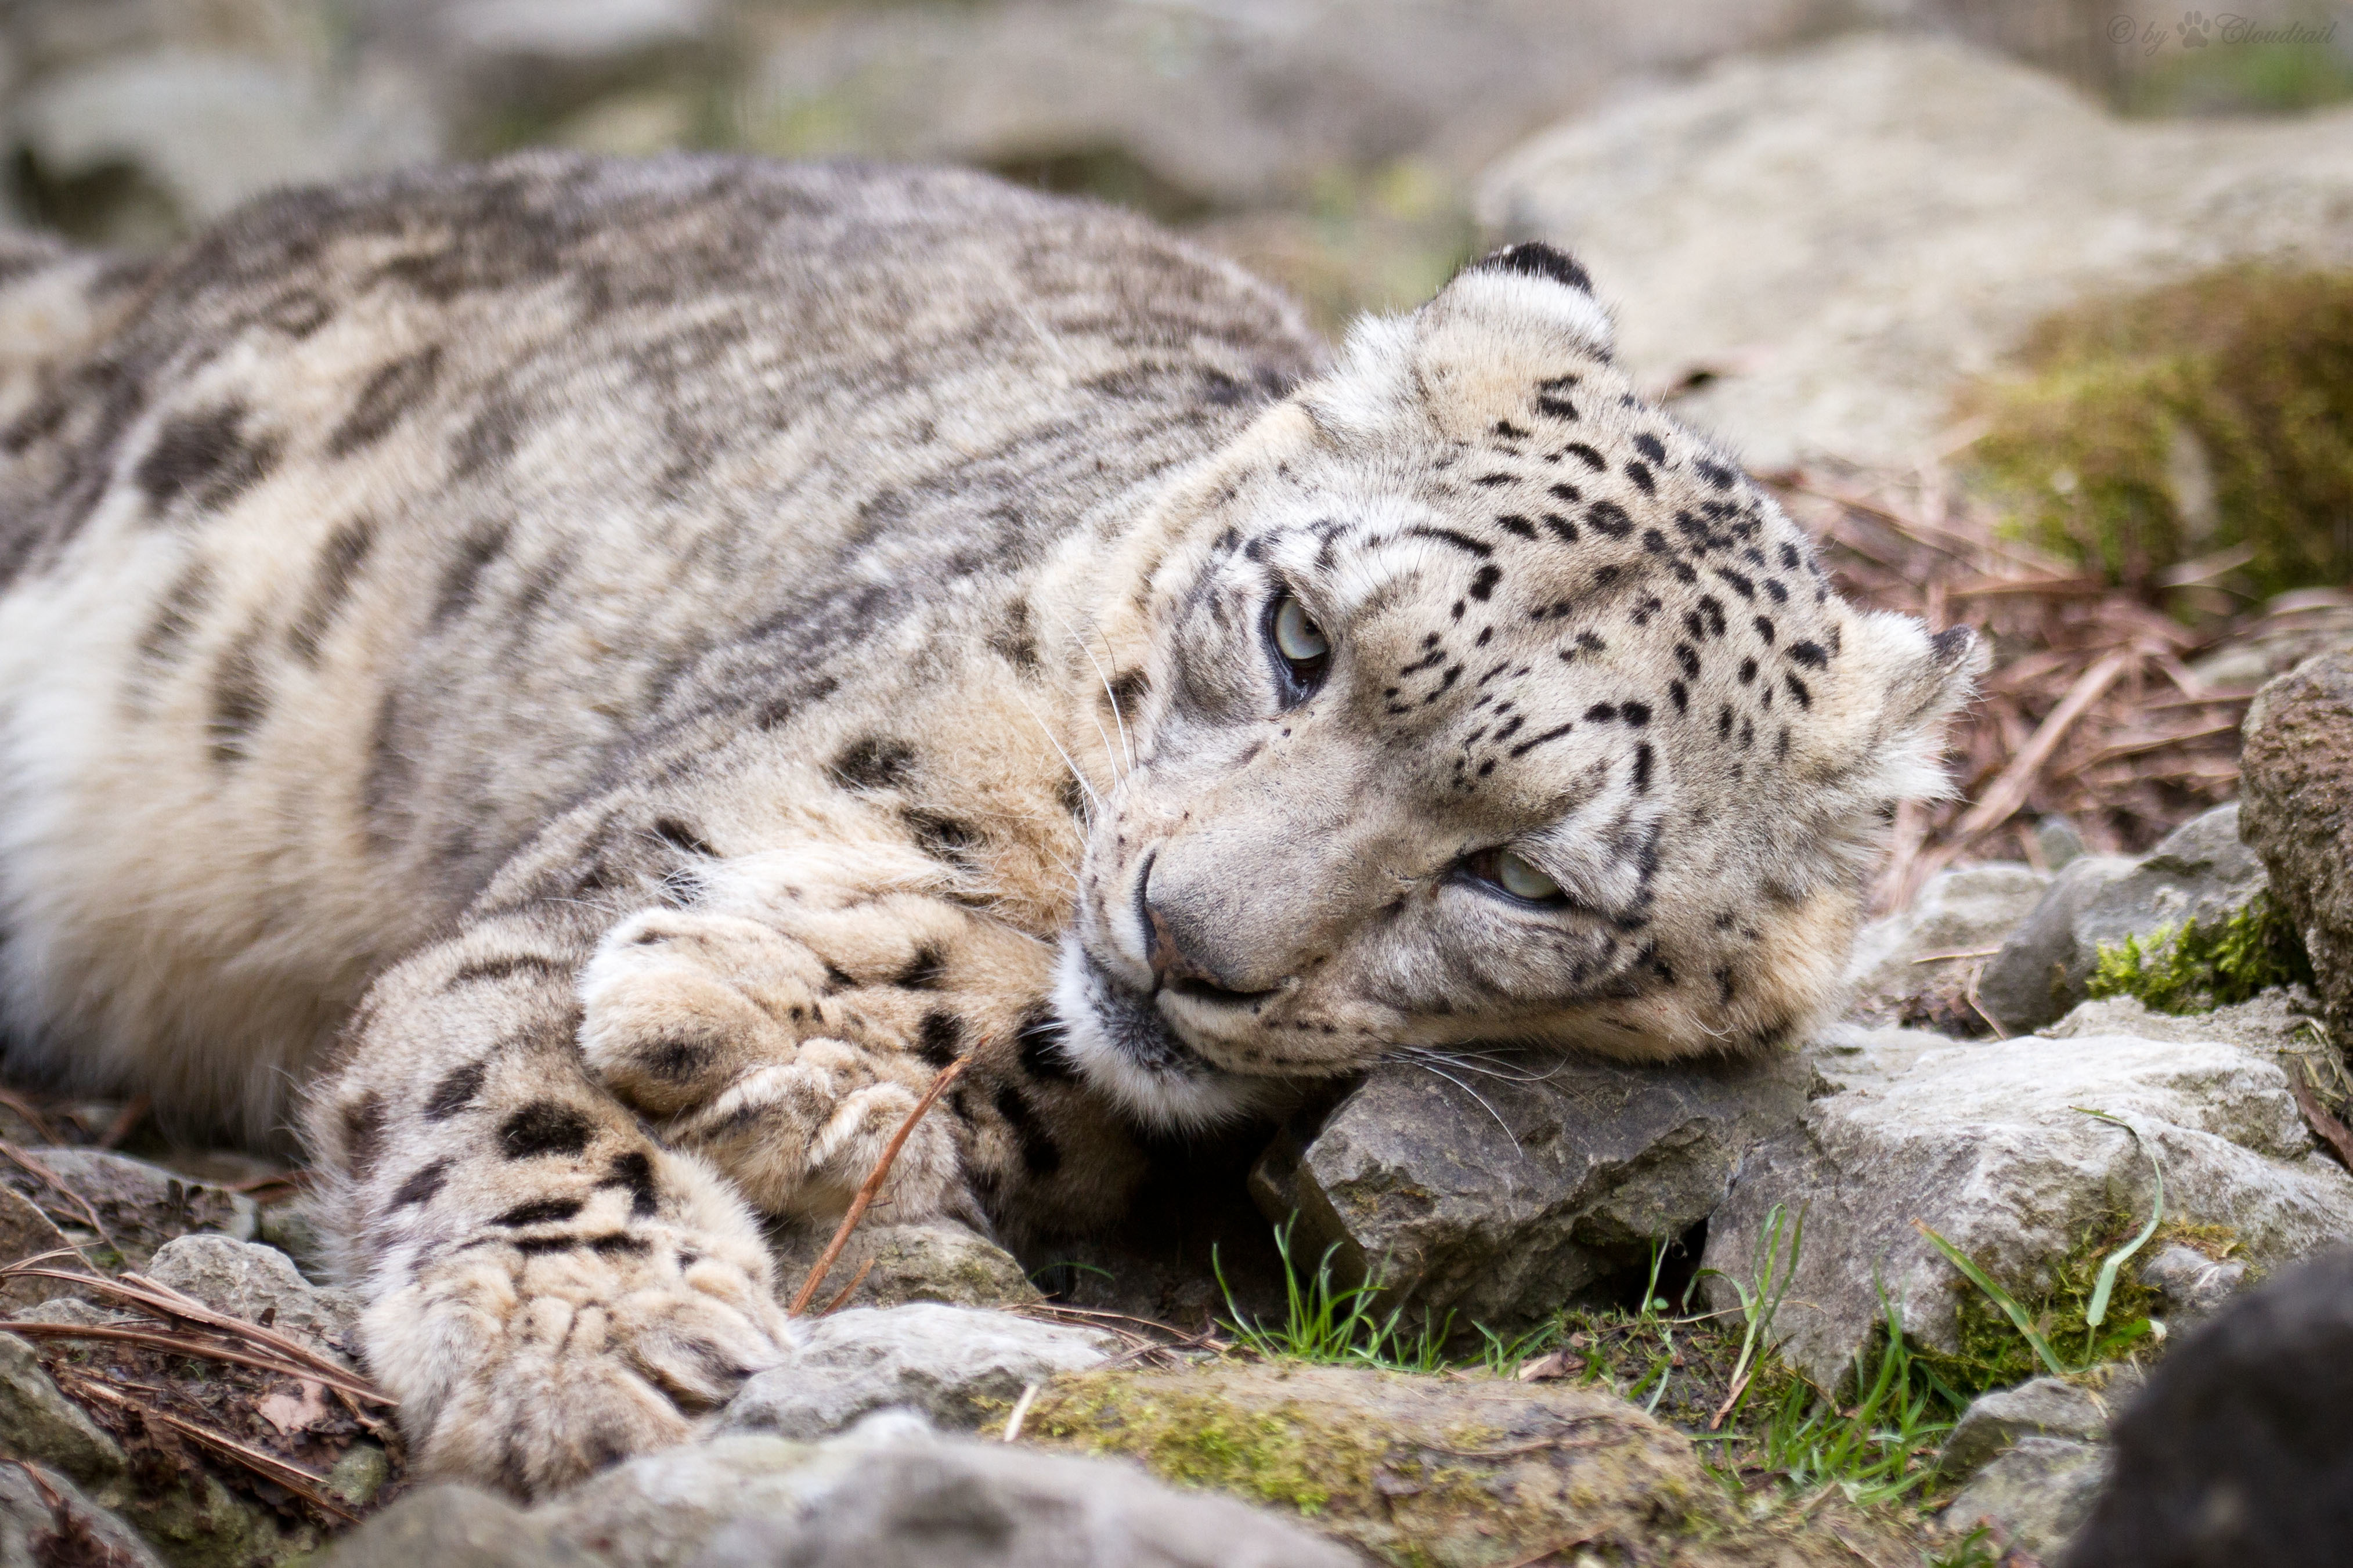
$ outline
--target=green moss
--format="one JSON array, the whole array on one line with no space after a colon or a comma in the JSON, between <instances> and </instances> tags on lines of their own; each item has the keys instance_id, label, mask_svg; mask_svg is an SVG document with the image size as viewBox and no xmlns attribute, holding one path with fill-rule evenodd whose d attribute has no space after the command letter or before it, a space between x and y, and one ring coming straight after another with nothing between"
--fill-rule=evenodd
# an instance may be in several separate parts
<instances>
[{"instance_id":1,"label":"green moss","mask_svg":"<svg viewBox=\"0 0 2353 1568\"><path fill-rule=\"evenodd\" d=\"M2353 512L2353 273L2240 268L2223 269L2136 297L2096 302L2047 321L2028 340L2021 375L1980 384L1961 404L1989 426L1973 449L1974 479L2003 511L2010 532L2122 584L2150 587L2182 562L2243 554L2223 582L2255 595L2353 576L2353 532L2341 525ZM2208 585L2181 607L2227 609L2231 601Z\"/></svg>"},{"instance_id":2,"label":"green moss","mask_svg":"<svg viewBox=\"0 0 2353 1568\"><path fill-rule=\"evenodd\" d=\"M2144 1344L2160 1294L2137 1279L2129 1267L2117 1277L2101 1328L2092 1331L2085 1319L2102 1261L2137 1232L2141 1223L2119 1213L2085 1231L2063 1256L2051 1264L2046 1282L2038 1289L2012 1291L2070 1369L2122 1359ZM2047 1373L2035 1352L2000 1308L1965 1280L1956 1279L1958 1352L1948 1353L1915 1344L1912 1356L1955 1392L1964 1396L2013 1385Z\"/></svg>"},{"instance_id":3,"label":"green moss","mask_svg":"<svg viewBox=\"0 0 2353 1568\"><path fill-rule=\"evenodd\" d=\"M2175 1015L2200 1013L2247 1001L2264 989L2293 984L2314 984L2314 973L2295 923L2265 890L2221 924L2205 928L2194 920L2179 928L2163 927L2144 939L2130 935L2121 943L2101 942L2088 991L2091 997L2132 996L2152 1010Z\"/></svg>"},{"instance_id":4,"label":"green moss","mask_svg":"<svg viewBox=\"0 0 2353 1568\"><path fill-rule=\"evenodd\" d=\"M1375 1430L1354 1431L1311 1420L1299 1411L1238 1409L1213 1397L1160 1390L1142 1394L1126 1384L1109 1384L1053 1405L1033 1425L1037 1433L1092 1452L1132 1455L1165 1479L1251 1497L1314 1516L1327 1510L1337 1489L1354 1500L1372 1498L1374 1474L1391 1446L1386 1436Z\"/></svg>"}]
</instances>

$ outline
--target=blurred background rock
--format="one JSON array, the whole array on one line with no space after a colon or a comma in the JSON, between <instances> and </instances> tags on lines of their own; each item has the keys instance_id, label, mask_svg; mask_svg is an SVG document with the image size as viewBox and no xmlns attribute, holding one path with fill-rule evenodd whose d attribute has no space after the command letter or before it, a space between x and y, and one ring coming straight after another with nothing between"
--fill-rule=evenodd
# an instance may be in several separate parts
<instances>
[{"instance_id":1,"label":"blurred background rock","mask_svg":"<svg viewBox=\"0 0 2353 1568\"><path fill-rule=\"evenodd\" d=\"M2035 821L2062 815L2094 850L2140 849L2236 790L2237 720L2253 686L2302 656L2353 641L2353 0L2258 0L2211 14L2154 0L0 0L0 220L49 227L83 243L155 249L268 187L542 144L638 154L679 147L956 163L1140 208L1292 289L1328 331L1360 310L1409 307L1484 246L1538 237L1576 249L1620 317L1621 356L1641 383L1738 449L1820 533L1849 593L1990 634L2000 667L1957 744L1962 786L2004 809L1946 806L1908 822L1889 900L1953 858L2036 854Z\"/></svg>"},{"instance_id":2,"label":"blurred background rock","mask_svg":"<svg viewBox=\"0 0 2353 1568\"><path fill-rule=\"evenodd\" d=\"M14 215L92 242L152 247L269 186L540 143L638 153L675 147L734 147L794 157L862 156L962 163L1138 206L1201 236L1296 289L1327 326L1361 306L1398 306L1424 294L1479 243L1472 198L1481 172L1537 132L1694 79L1713 62L1864 31L1959 38L2054 73L2101 104L2136 113L2238 113L2299 109L2353 94L2353 26L2321 46L2243 41L2192 49L2172 34L2181 16L2100 0L948 0L824 5L779 0L0 0L0 121ZM2304 0L2253 0L2252 23L2327 25L2341 8Z\"/></svg>"}]
</instances>

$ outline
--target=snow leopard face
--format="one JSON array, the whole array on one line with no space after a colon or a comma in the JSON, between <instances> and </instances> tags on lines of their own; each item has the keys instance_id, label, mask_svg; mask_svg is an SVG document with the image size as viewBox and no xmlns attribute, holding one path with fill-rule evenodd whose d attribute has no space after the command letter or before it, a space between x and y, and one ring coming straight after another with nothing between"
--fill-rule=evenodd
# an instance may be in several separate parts
<instances>
[{"instance_id":1,"label":"snow leopard face","mask_svg":"<svg viewBox=\"0 0 2353 1568\"><path fill-rule=\"evenodd\" d=\"M1609 324L1575 262L1542 246L1521 246L1476 265L1414 316L1360 327L1335 372L1274 409L1183 499L1128 636L1142 652L1137 702L1110 716L1131 728L1134 763L1092 825L1056 994L1072 1053L1093 1077L1149 1116L1183 1124L1250 1108L1279 1079L1356 1071L1401 1048L1489 1042L1582 1048L1633 1059L1764 1049L1815 1020L1831 999L1858 916L1862 879L1898 799L1936 788L1936 734L1980 662L1971 635L1851 608L1831 591L1806 537L1726 458L1638 397L1609 360Z\"/></svg>"}]
</instances>

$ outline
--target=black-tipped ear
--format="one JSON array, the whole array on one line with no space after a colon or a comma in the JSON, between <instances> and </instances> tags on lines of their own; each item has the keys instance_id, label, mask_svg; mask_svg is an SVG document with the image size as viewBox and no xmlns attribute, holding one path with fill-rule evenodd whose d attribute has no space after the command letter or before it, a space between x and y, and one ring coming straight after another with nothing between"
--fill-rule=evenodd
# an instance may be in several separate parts
<instances>
[{"instance_id":1,"label":"black-tipped ear","mask_svg":"<svg viewBox=\"0 0 2353 1568\"><path fill-rule=\"evenodd\" d=\"M1591 279L1583 267L1570 255L1545 243L1529 240L1495 251L1470 266L1466 270L1517 273L1546 279L1590 295L1592 291Z\"/></svg>"}]
</instances>

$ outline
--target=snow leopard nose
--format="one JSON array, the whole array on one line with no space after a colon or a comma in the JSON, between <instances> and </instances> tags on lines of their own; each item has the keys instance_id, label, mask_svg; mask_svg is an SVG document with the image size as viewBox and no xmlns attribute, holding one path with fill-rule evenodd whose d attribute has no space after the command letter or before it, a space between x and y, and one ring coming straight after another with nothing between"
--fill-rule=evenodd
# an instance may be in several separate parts
<instances>
[{"instance_id":1,"label":"snow leopard nose","mask_svg":"<svg viewBox=\"0 0 2353 1568\"><path fill-rule=\"evenodd\" d=\"M1203 948L1197 932L1191 943L1184 941L1187 921L1181 910L1166 910L1153 900L1150 885L1157 854L1146 862L1138 882L1135 903L1147 938L1147 959L1156 983L1207 1000L1242 1000L1263 993L1236 983L1208 963L1193 955Z\"/></svg>"}]
</instances>

